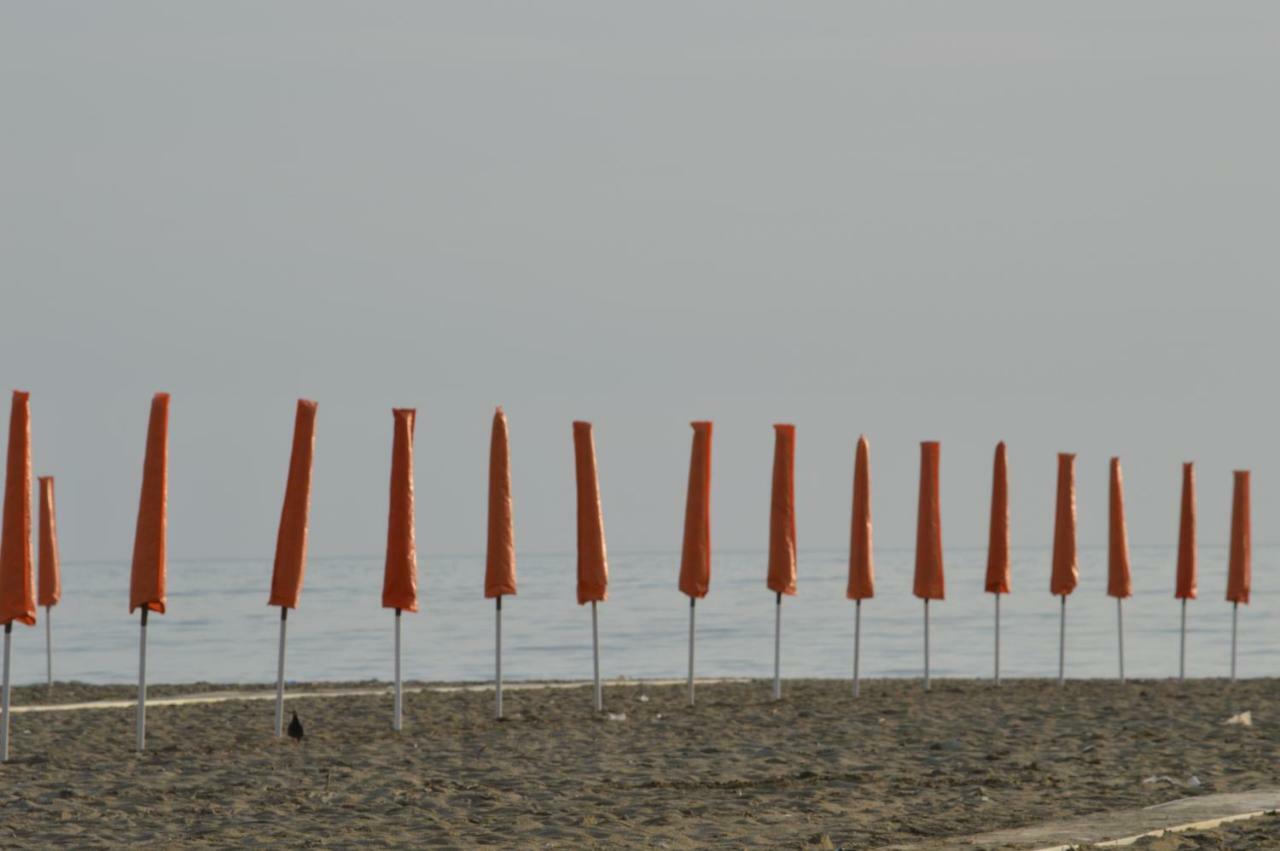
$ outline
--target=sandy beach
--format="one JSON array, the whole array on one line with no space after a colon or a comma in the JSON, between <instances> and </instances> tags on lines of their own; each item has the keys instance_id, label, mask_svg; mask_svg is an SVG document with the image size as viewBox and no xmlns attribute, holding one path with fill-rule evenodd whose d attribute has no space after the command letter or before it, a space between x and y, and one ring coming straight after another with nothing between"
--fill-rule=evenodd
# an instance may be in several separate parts
<instances>
[{"instance_id":1,"label":"sandy beach","mask_svg":"<svg viewBox=\"0 0 1280 851\"><path fill-rule=\"evenodd\" d=\"M14 714L11 763L0 769L0 845L93 847L270 845L356 847L424 845L454 847L871 847L941 839L1081 814L1148 805L1193 795L1273 785L1280 728L1271 709L1280 695L1280 681L1070 682L1061 690L1051 681L974 682L938 680L928 695L914 681L871 681L856 700L842 681L788 681L783 702L771 702L767 682L703 685L697 708L687 708L680 686L612 685L606 689L607 716L595 717L588 688L508 691L506 721L494 722L489 692L418 693L406 696L404 733L390 731L391 696L291 700L308 730L302 746L272 738L272 701L239 701L151 709L147 753L133 753L133 711L110 709ZM131 688L58 684L52 702L131 697ZM1280 834L1271 819L1212 834L1248 836L1243 845L1154 845L1150 847L1253 847ZM154 687L153 697L228 687L203 684ZM16 690L14 705L49 702L44 687ZM1251 710L1253 726L1223 724L1229 715Z\"/></svg>"}]
</instances>

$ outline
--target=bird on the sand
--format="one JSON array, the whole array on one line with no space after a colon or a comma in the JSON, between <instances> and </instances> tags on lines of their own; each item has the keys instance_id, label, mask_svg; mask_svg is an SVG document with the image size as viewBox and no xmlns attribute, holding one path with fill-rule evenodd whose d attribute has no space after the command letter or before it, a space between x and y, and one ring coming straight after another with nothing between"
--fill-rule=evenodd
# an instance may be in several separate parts
<instances>
[{"instance_id":1,"label":"bird on the sand","mask_svg":"<svg viewBox=\"0 0 1280 851\"><path fill-rule=\"evenodd\" d=\"M304 737L304 731L303 726L298 717L296 710L292 714L292 719L287 730L289 737L300 743Z\"/></svg>"}]
</instances>

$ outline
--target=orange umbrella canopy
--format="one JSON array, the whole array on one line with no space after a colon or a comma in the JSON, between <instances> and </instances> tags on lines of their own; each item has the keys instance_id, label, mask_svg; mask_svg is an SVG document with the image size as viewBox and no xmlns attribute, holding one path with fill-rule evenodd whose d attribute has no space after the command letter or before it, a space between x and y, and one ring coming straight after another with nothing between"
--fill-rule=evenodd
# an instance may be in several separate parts
<instances>
[{"instance_id":1,"label":"orange umbrella canopy","mask_svg":"<svg viewBox=\"0 0 1280 851\"><path fill-rule=\"evenodd\" d=\"M60 564L57 541L54 484L54 477L40 477L39 540L40 541L38 559L39 570L38 583L38 602L40 606L50 607L58 603L61 595L60 574Z\"/></svg>"},{"instance_id":2,"label":"orange umbrella canopy","mask_svg":"<svg viewBox=\"0 0 1280 851\"><path fill-rule=\"evenodd\" d=\"M301 399L297 403L292 448L285 494L278 534L271 589L268 604L291 608L298 607L305 569L308 531L308 521L317 407L317 402Z\"/></svg>"},{"instance_id":3,"label":"orange umbrella canopy","mask_svg":"<svg viewBox=\"0 0 1280 851\"><path fill-rule=\"evenodd\" d=\"M1182 488L1175 595L1176 599L1195 599L1197 595L1196 515L1195 473L1193 462L1183 463Z\"/></svg>"},{"instance_id":4,"label":"orange umbrella canopy","mask_svg":"<svg viewBox=\"0 0 1280 851\"><path fill-rule=\"evenodd\" d=\"M1131 574L1124 508L1123 477L1119 458L1113 457L1110 462L1109 545L1108 570L1108 595L1120 599L1131 597Z\"/></svg>"},{"instance_id":5,"label":"orange umbrella canopy","mask_svg":"<svg viewBox=\"0 0 1280 851\"><path fill-rule=\"evenodd\" d=\"M500 406L494 414L491 437L489 480L488 529L485 587L485 598L492 598L516 594L516 572L507 420Z\"/></svg>"},{"instance_id":6,"label":"orange umbrella canopy","mask_svg":"<svg viewBox=\"0 0 1280 851\"><path fill-rule=\"evenodd\" d=\"M1058 460L1057 499L1050 589L1053 595L1068 596L1078 584L1078 566L1076 536L1075 455L1070 453L1059 453Z\"/></svg>"},{"instance_id":7,"label":"orange umbrella canopy","mask_svg":"<svg viewBox=\"0 0 1280 851\"><path fill-rule=\"evenodd\" d=\"M679 584L679 590L692 598L703 598L708 593L711 567L710 506L712 423L707 421L696 421L691 424L694 432L692 445Z\"/></svg>"},{"instance_id":8,"label":"orange umbrella canopy","mask_svg":"<svg viewBox=\"0 0 1280 851\"><path fill-rule=\"evenodd\" d=\"M606 545L592 428L590 422L574 421L573 426L577 503L577 598L580 605L590 602L601 602L607 600L608 570Z\"/></svg>"},{"instance_id":9,"label":"orange umbrella canopy","mask_svg":"<svg viewBox=\"0 0 1280 851\"><path fill-rule=\"evenodd\" d=\"M414 497L413 446L416 417L416 409L393 409L393 438L386 556L381 606L415 613L418 608Z\"/></svg>"},{"instance_id":10,"label":"orange umbrella canopy","mask_svg":"<svg viewBox=\"0 0 1280 851\"><path fill-rule=\"evenodd\" d=\"M997 444L993 465L993 477L989 534L988 558L985 585L985 592L999 594L1009 594L1011 589L1011 575L1009 549L1009 513L1006 444L1002 441Z\"/></svg>"},{"instance_id":11,"label":"orange umbrella canopy","mask_svg":"<svg viewBox=\"0 0 1280 851\"><path fill-rule=\"evenodd\" d=\"M32 626L36 621L36 605L33 574L32 511L32 479L29 392L15 391L12 397L3 506L3 519L0 528L0 623L8 624L15 620Z\"/></svg>"},{"instance_id":12,"label":"orange umbrella canopy","mask_svg":"<svg viewBox=\"0 0 1280 851\"><path fill-rule=\"evenodd\" d=\"M1251 585L1251 531L1250 508L1250 473L1246 470L1234 471L1233 505L1232 510L1230 556L1226 600L1240 604L1249 604Z\"/></svg>"},{"instance_id":13,"label":"orange umbrella canopy","mask_svg":"<svg viewBox=\"0 0 1280 851\"><path fill-rule=\"evenodd\" d=\"M848 582L846 593L848 599L859 600L872 598L874 594L874 578L869 457L869 444L865 436L860 436L856 447Z\"/></svg>"},{"instance_id":14,"label":"orange umbrella canopy","mask_svg":"<svg viewBox=\"0 0 1280 851\"><path fill-rule=\"evenodd\" d=\"M776 423L773 473L772 478L767 587L776 593L791 595L796 594L796 530L794 480L795 425Z\"/></svg>"},{"instance_id":15,"label":"orange umbrella canopy","mask_svg":"<svg viewBox=\"0 0 1280 851\"><path fill-rule=\"evenodd\" d=\"M939 482L940 446L939 442L922 442L921 447L921 460L915 570L913 594L923 599L944 599L945 591L941 527Z\"/></svg>"},{"instance_id":16,"label":"orange umbrella canopy","mask_svg":"<svg viewBox=\"0 0 1280 851\"><path fill-rule=\"evenodd\" d=\"M169 393L156 393L152 400L147 435L143 475L133 554L130 591L130 613L139 607L164 614L166 599L167 487Z\"/></svg>"}]
</instances>

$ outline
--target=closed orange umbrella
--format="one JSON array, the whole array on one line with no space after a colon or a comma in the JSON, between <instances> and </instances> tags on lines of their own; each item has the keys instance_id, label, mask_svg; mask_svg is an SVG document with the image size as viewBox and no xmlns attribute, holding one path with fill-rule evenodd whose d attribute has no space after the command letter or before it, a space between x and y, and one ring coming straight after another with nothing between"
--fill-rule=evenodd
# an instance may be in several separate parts
<instances>
[{"instance_id":1,"label":"closed orange umbrella","mask_svg":"<svg viewBox=\"0 0 1280 851\"><path fill-rule=\"evenodd\" d=\"M594 703L597 712L604 710L599 670L599 654L597 604L607 599L608 569L605 538L592 429L590 422L576 421L572 424L575 460L577 506L577 598L580 605L590 602L592 607L592 623Z\"/></svg>"},{"instance_id":2,"label":"closed orange umbrella","mask_svg":"<svg viewBox=\"0 0 1280 851\"><path fill-rule=\"evenodd\" d=\"M39 570L38 603L47 609L57 604L61 596L60 573L60 563L57 541L54 485L54 477L39 477L40 495L39 536Z\"/></svg>"},{"instance_id":3,"label":"closed orange umbrella","mask_svg":"<svg viewBox=\"0 0 1280 851\"><path fill-rule=\"evenodd\" d=\"M508 426L505 415L499 406L493 416L490 451L488 517L488 536L486 557L485 595L487 599L517 594L509 454Z\"/></svg>"},{"instance_id":4,"label":"closed orange umbrella","mask_svg":"<svg viewBox=\"0 0 1280 851\"><path fill-rule=\"evenodd\" d=\"M1237 469L1234 474L1230 553L1226 599L1233 604L1231 681L1236 679L1236 659L1238 610L1239 604L1249 604L1251 585L1251 532L1250 509L1250 471Z\"/></svg>"},{"instance_id":5,"label":"closed orange umbrella","mask_svg":"<svg viewBox=\"0 0 1280 851\"><path fill-rule=\"evenodd\" d=\"M855 600L855 614L854 671L853 692L855 697L860 694L860 620L861 601L874 597L874 580L869 455L869 444L865 436L860 436L856 447L848 582L846 593L847 598Z\"/></svg>"},{"instance_id":6,"label":"closed orange umbrella","mask_svg":"<svg viewBox=\"0 0 1280 851\"><path fill-rule=\"evenodd\" d=\"M28 625L36 624L36 600L33 576L31 435L29 392L15 391L12 396L3 508L3 524L0 530L0 622L5 624L7 633L15 620Z\"/></svg>"},{"instance_id":7,"label":"closed orange umbrella","mask_svg":"<svg viewBox=\"0 0 1280 851\"><path fill-rule=\"evenodd\" d=\"M1074 467L1075 455L1068 453L1059 453L1056 508L1051 579L1050 587L1051 593L1061 597L1060 622L1059 687L1063 685L1065 678L1065 612L1066 598L1076 587L1078 580L1078 566L1076 536L1076 509Z\"/></svg>"},{"instance_id":8,"label":"closed orange umbrella","mask_svg":"<svg viewBox=\"0 0 1280 851\"><path fill-rule=\"evenodd\" d=\"M1009 514L1006 445L1002 440L995 448L989 532L989 543L985 587L986 592L994 594L995 605L994 683L1000 685L1000 595L1010 593L1011 581L1009 546Z\"/></svg>"},{"instance_id":9,"label":"closed orange umbrella","mask_svg":"<svg viewBox=\"0 0 1280 851\"><path fill-rule=\"evenodd\" d=\"M788 424L776 424L774 458L771 494L767 587L776 594L775 619L775 670L773 695L775 700L781 698L780 667L780 624L782 596L796 594L796 536L794 478L795 426Z\"/></svg>"},{"instance_id":10,"label":"closed orange umbrella","mask_svg":"<svg viewBox=\"0 0 1280 851\"><path fill-rule=\"evenodd\" d=\"M4 646L3 681L0 711L0 761L8 761L8 748L10 685L10 658L12 625L15 620L33 626L37 617L33 578L32 515L32 473L30 441L30 416L29 393L15 390L12 397L3 506L3 519L0 525L0 622L4 623Z\"/></svg>"},{"instance_id":11,"label":"closed orange umbrella","mask_svg":"<svg viewBox=\"0 0 1280 851\"><path fill-rule=\"evenodd\" d=\"M38 481L40 489L38 575L38 603L46 609L46 660L48 689L52 688L51 618L51 608L59 602L61 594L60 577L60 563L57 544L54 481L53 477L40 477Z\"/></svg>"},{"instance_id":12,"label":"closed orange umbrella","mask_svg":"<svg viewBox=\"0 0 1280 851\"><path fill-rule=\"evenodd\" d=\"M147 616L150 611L164 614L166 595L167 488L169 393L156 393L152 400L148 425L143 475L133 554L130 589L130 612L140 608L139 685L136 718L137 748L141 752L145 746L145 710L146 688L145 669Z\"/></svg>"},{"instance_id":13,"label":"closed orange umbrella","mask_svg":"<svg viewBox=\"0 0 1280 851\"><path fill-rule=\"evenodd\" d=\"M712 423L708 421L696 421L691 423L694 433L691 452L681 563L678 587L680 591L690 597L688 695L690 705L694 705L694 637L696 601L708 594L711 568L710 506Z\"/></svg>"},{"instance_id":14,"label":"closed orange umbrella","mask_svg":"<svg viewBox=\"0 0 1280 851\"><path fill-rule=\"evenodd\" d=\"M573 426L577 503L577 597L579 604L603 602L607 599L608 571L606 545L592 428L590 422L574 421Z\"/></svg>"},{"instance_id":15,"label":"closed orange umbrella","mask_svg":"<svg viewBox=\"0 0 1280 851\"><path fill-rule=\"evenodd\" d=\"M1175 595L1181 602L1180 650L1179 661L1179 680L1185 680L1185 664L1187 600L1197 598L1196 508L1195 475L1193 462L1185 462L1183 468Z\"/></svg>"},{"instance_id":16,"label":"closed orange umbrella","mask_svg":"<svg viewBox=\"0 0 1280 851\"><path fill-rule=\"evenodd\" d=\"M507 420L500 406L495 412L492 424L490 452L488 505L488 533L486 559L485 597L495 599L495 716L499 719L503 718L501 662L501 596L516 594L516 572Z\"/></svg>"},{"instance_id":17,"label":"closed orange umbrella","mask_svg":"<svg viewBox=\"0 0 1280 851\"><path fill-rule=\"evenodd\" d=\"M288 609L298 607L306 562L308 524L317 403L300 398L296 407L293 441L285 494L278 533L271 588L268 604L281 607L282 618Z\"/></svg>"},{"instance_id":18,"label":"closed orange umbrella","mask_svg":"<svg viewBox=\"0 0 1280 851\"><path fill-rule=\"evenodd\" d=\"M924 684L926 691L930 688L929 665L929 629L928 604L931 599L942 600L945 596L941 527L939 482L940 446L939 442L922 442L915 570L913 594L924 601Z\"/></svg>"},{"instance_id":19,"label":"closed orange umbrella","mask_svg":"<svg viewBox=\"0 0 1280 851\"><path fill-rule=\"evenodd\" d=\"M1130 562L1124 509L1123 476L1119 458L1113 457L1110 462L1109 545L1108 572L1108 595L1120 599L1132 596Z\"/></svg>"},{"instance_id":20,"label":"closed orange umbrella","mask_svg":"<svg viewBox=\"0 0 1280 851\"><path fill-rule=\"evenodd\" d=\"M1122 606L1122 601L1131 595L1130 563L1124 510L1123 477L1119 458L1113 457L1110 462L1109 544L1108 567L1108 595L1116 598L1118 619L1119 677L1121 682L1125 681Z\"/></svg>"},{"instance_id":21,"label":"closed orange umbrella","mask_svg":"<svg viewBox=\"0 0 1280 851\"><path fill-rule=\"evenodd\" d=\"M268 605L280 606L280 628L275 725L275 737L283 736L283 719L284 666L286 639L286 625L288 610L298 606L305 570L312 467L314 449L317 403L299 398L296 408L294 433L284 501L278 533L271 588Z\"/></svg>"},{"instance_id":22,"label":"closed orange umbrella","mask_svg":"<svg viewBox=\"0 0 1280 851\"><path fill-rule=\"evenodd\" d=\"M382 607L412 612L418 611L414 497L413 446L416 421L416 409L393 409L394 422L387 540L382 599Z\"/></svg>"}]
</instances>

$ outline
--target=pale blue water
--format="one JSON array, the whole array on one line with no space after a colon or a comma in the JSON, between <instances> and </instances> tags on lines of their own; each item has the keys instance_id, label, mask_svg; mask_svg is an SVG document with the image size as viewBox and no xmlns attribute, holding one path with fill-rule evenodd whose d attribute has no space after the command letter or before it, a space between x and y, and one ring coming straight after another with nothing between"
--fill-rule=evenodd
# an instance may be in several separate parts
<instances>
[{"instance_id":1,"label":"pale blue water","mask_svg":"<svg viewBox=\"0 0 1280 851\"><path fill-rule=\"evenodd\" d=\"M148 679L152 682L274 682L279 610L267 607L270 561L172 561L169 570L169 613L149 619ZM289 618L288 680L388 679L392 676L393 614L380 608L381 558L312 560L300 606ZM600 607L603 677L684 677L687 660L688 599L676 591L678 553L611 554L610 600ZM420 562L421 612L404 616L404 676L409 679L449 681L489 679L493 662L493 603L482 598L482 557L429 557ZM575 558L571 555L522 555L518 563L520 596L504 600L504 675L511 679L585 679L591 676L590 612L575 603ZM127 563L81 563L63 565L64 600L53 610L55 679L124 684L136 680L138 617L127 615ZM774 596L764 587L764 553L720 553L714 561L711 594L697 606L697 669L700 676L772 677ZM809 551L800 553L799 594L783 605L783 673L785 677L848 677L851 671L854 606L844 598L846 553ZM948 600L931 604L932 673L944 677L987 677L992 669L992 596L982 592L984 549L946 551ZM863 676L910 677L920 674L922 644L921 603L911 596L912 550L877 551L877 597L863 604ZM1164 548L1135 548L1132 554L1135 596L1125 603L1126 673L1134 678L1177 675L1179 604L1172 598L1174 552ZM1048 593L1048 550L1020 550L1013 553L1013 594L1003 599L1003 673L1010 677L1056 677L1059 601ZM1105 550L1083 550L1080 584L1067 606L1067 672L1070 677L1113 677L1116 673L1116 613L1114 600L1105 596ZM1188 676L1225 676L1229 668L1231 606L1224 601L1226 549L1200 550L1200 599L1189 603ZM1270 579L1280 558L1280 547L1258 547L1254 553L1254 602L1240 613L1240 676L1264 676L1276 673L1280 594ZM44 681L44 623L34 628L14 626L14 678L19 684Z\"/></svg>"}]
</instances>

